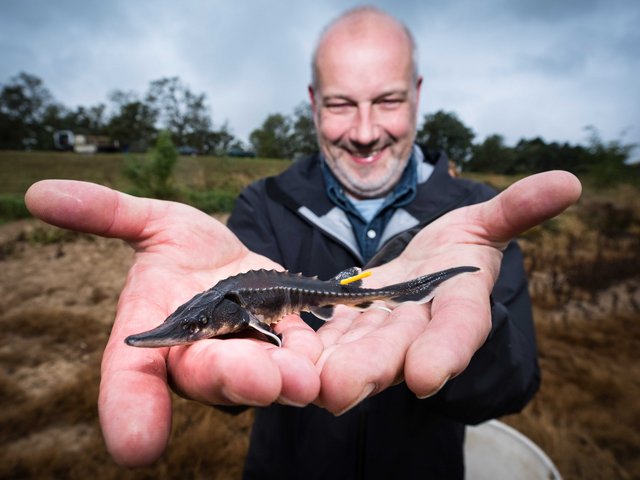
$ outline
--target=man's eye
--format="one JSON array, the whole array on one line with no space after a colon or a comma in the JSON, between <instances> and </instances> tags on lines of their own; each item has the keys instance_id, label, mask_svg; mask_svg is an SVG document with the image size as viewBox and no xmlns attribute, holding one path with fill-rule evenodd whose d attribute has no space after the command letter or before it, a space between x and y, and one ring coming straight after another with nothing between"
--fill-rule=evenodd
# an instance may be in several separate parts
<instances>
[{"instance_id":1,"label":"man's eye","mask_svg":"<svg viewBox=\"0 0 640 480\"><path fill-rule=\"evenodd\" d=\"M344 102L340 102L342 103L329 103L325 105L326 109L333 113L345 113L349 111L353 106L352 104Z\"/></svg>"},{"instance_id":2,"label":"man's eye","mask_svg":"<svg viewBox=\"0 0 640 480\"><path fill-rule=\"evenodd\" d=\"M382 108L389 109L397 108L399 106L403 103L403 99L390 98L388 99L383 99L378 102L378 103Z\"/></svg>"}]
</instances>

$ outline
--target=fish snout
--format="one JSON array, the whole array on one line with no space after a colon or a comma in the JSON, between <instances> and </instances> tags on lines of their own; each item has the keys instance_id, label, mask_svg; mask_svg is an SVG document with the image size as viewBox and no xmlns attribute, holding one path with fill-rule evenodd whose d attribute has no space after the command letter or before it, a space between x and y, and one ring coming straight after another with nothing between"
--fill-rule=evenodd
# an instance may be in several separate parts
<instances>
[{"instance_id":1,"label":"fish snout","mask_svg":"<svg viewBox=\"0 0 640 480\"><path fill-rule=\"evenodd\" d=\"M202 339L212 337L211 332L207 331L208 320L203 317L198 319L184 318L171 319L171 317L162 324L148 331L129 336L125 339L125 343L130 346L155 348L189 344Z\"/></svg>"}]
</instances>

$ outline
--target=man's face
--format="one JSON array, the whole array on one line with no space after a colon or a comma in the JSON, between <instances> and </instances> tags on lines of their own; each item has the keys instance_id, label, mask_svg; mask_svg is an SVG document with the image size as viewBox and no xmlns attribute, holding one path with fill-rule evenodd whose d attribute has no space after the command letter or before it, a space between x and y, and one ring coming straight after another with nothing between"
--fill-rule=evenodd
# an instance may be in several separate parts
<instances>
[{"instance_id":1,"label":"man's face","mask_svg":"<svg viewBox=\"0 0 640 480\"><path fill-rule=\"evenodd\" d=\"M310 86L310 91L319 145L328 165L347 192L357 198L371 198L383 196L391 190L399 180L410 156L416 132L416 119L421 80L414 78L410 44L403 35L393 34L385 35L384 31L379 35L364 36L329 34L319 49L316 61L317 82L316 91Z\"/></svg>"}]
</instances>

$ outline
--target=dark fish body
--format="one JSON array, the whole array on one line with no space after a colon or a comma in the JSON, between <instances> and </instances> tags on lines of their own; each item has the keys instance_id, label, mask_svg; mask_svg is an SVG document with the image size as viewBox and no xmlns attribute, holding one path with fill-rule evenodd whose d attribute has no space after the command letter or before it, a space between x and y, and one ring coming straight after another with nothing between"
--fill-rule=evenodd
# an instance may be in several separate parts
<instances>
[{"instance_id":1,"label":"dark fish body","mask_svg":"<svg viewBox=\"0 0 640 480\"><path fill-rule=\"evenodd\" d=\"M273 343L281 345L280 339L271 328L286 314L308 311L325 320L330 320L336 303L365 310L375 301L381 300L391 307L406 301L425 303L431 300L435 288L446 280L461 273L478 271L478 267L462 266L419 277L409 281L378 288L361 288L361 281L342 285L340 281L356 275L361 269L353 268L341 272L331 280L326 281L287 272L261 270L251 271L224 279L208 290L198 294L181 306L159 326L150 331L127 337L126 344L141 347L158 347L192 343L198 340L241 331L250 328L260 331Z\"/></svg>"}]
</instances>

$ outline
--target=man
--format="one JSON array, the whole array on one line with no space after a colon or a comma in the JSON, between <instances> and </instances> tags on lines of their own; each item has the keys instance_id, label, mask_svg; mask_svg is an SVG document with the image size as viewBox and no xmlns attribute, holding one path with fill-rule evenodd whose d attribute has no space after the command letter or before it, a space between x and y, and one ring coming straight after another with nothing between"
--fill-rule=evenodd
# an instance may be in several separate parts
<instances>
[{"instance_id":1,"label":"man","mask_svg":"<svg viewBox=\"0 0 640 480\"><path fill-rule=\"evenodd\" d=\"M387 240L406 230L426 223L450 209L488 199L493 195L486 187L450 180L445 156L433 157L414 146L418 105L422 80L415 65L413 40L402 24L373 8L360 8L347 13L329 26L321 37L314 56L311 98L321 155L296 164L281 176L256 183L241 195L228 225L251 250L263 254L292 271L327 279L346 267L365 264ZM252 478L461 478L464 422L476 423L498 415L519 411L538 388L539 375L530 306L520 253L514 244L506 250L501 276L494 294L491 339L475 356L466 372L428 400L419 400L445 385L446 375L427 391L412 392L403 383L374 396L381 388L378 382L363 384L361 393L331 413L313 406L305 409L277 406L257 411L246 472ZM359 352L356 345L337 343L351 346L343 352L354 372L360 372L362 363L387 362L387 356L372 360L368 351ZM456 255L439 265L437 269L472 263ZM321 401L332 379L322 379ZM471 312L462 322L473 323L478 312ZM369 316L383 322L384 312ZM386 341L382 333L369 343ZM311 317L306 320L316 328L321 325ZM384 387L401 379L387 378ZM438 365L424 365L427 371ZM374 355L384 353L383 346Z\"/></svg>"},{"instance_id":2,"label":"man","mask_svg":"<svg viewBox=\"0 0 640 480\"><path fill-rule=\"evenodd\" d=\"M576 178L560 171L522 180L495 198L485 187L447 176L447 159L422 151L413 145L421 80L415 69L413 41L405 27L377 9L354 9L330 25L320 39L314 58L314 80L310 90L321 155L297 163L278 177L257 182L242 194L228 223L235 235L211 218L184 205L129 197L105 188L77 182L42 182L27 192L27 205L36 216L56 225L128 240L136 250L136 259L120 299L116 321L104 357L99 405L101 422L107 446L117 462L130 466L149 464L163 452L169 436L171 407L167 384L182 395L207 404L269 406L257 412L245 474L249 478L461 478L463 474L462 444L465 425L521 409L538 387L538 374L534 335L520 255L510 238L568 207L581 193ZM482 271L458 276L441 285L431 305L402 304L391 313L378 309L361 314L343 309L316 333L296 315L286 316L275 329L283 335L283 349L251 339L208 340L169 349L135 349L123 344L124 337L157 325L184 300L225 277L249 269L282 267L322 278L371 259L373 275L367 285L381 286L457 265L475 265ZM386 258L374 257L384 244Z\"/></svg>"}]
</instances>

